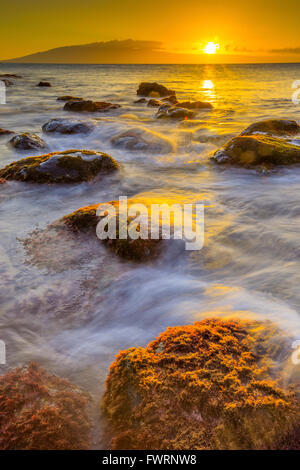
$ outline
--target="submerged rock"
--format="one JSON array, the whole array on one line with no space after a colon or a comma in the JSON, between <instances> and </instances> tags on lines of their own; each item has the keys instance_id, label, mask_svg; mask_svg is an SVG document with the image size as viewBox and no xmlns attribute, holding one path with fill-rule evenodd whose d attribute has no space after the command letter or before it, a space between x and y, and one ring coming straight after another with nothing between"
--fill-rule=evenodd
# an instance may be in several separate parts
<instances>
[{"instance_id":1,"label":"submerged rock","mask_svg":"<svg viewBox=\"0 0 300 470\"><path fill-rule=\"evenodd\" d=\"M42 81L38 83L37 86L42 87L50 87L52 86L50 82L49 82Z\"/></svg>"},{"instance_id":2,"label":"submerged rock","mask_svg":"<svg viewBox=\"0 0 300 470\"><path fill-rule=\"evenodd\" d=\"M113 146L123 148L127 150L136 151L149 152L158 154L167 153L173 151L173 146L170 140L155 132L141 127L137 127L123 132L111 138L111 143Z\"/></svg>"},{"instance_id":3,"label":"submerged rock","mask_svg":"<svg viewBox=\"0 0 300 470\"><path fill-rule=\"evenodd\" d=\"M86 134L90 132L95 128L95 124L93 120L88 120L84 121L80 120L72 119L56 118L58 119L53 119L46 123L42 126L42 130L47 133L52 133L52 132L64 134L75 134L82 133Z\"/></svg>"},{"instance_id":4,"label":"submerged rock","mask_svg":"<svg viewBox=\"0 0 300 470\"><path fill-rule=\"evenodd\" d=\"M269 449L280 436L284 436L299 420L299 403L293 393L280 387L271 377L278 344L272 326L255 322L247 322L216 319L209 319L190 325L169 328L146 347L135 347L120 352L109 371L102 406L107 421L108 435L111 439L110 449L174 449L178 450L245 449ZM277 338L282 338L279 331Z\"/></svg>"},{"instance_id":5,"label":"submerged rock","mask_svg":"<svg viewBox=\"0 0 300 470\"><path fill-rule=\"evenodd\" d=\"M38 136L37 135L25 132L26 133L19 134L13 137L9 142L10 145L19 150L34 150L46 148L47 145L46 145L45 141Z\"/></svg>"},{"instance_id":6,"label":"submerged rock","mask_svg":"<svg viewBox=\"0 0 300 470\"><path fill-rule=\"evenodd\" d=\"M141 82L139 86L137 91L137 95L149 97L162 97L171 95L175 95L175 91L167 88L163 85L159 84L156 82Z\"/></svg>"},{"instance_id":7,"label":"submerged rock","mask_svg":"<svg viewBox=\"0 0 300 470\"><path fill-rule=\"evenodd\" d=\"M91 445L91 423L89 419L87 410L89 399L87 395L66 379L63 379L49 373L44 369L40 368L37 364L32 363L27 367L22 367L11 370L4 375L0 376L0 450L69 450L88 449Z\"/></svg>"},{"instance_id":8,"label":"submerged rock","mask_svg":"<svg viewBox=\"0 0 300 470\"><path fill-rule=\"evenodd\" d=\"M207 102L198 101L194 101L190 102L191 101L187 101L183 102L177 102L176 106L182 108L195 110L204 109L212 109L213 107L211 103Z\"/></svg>"},{"instance_id":9,"label":"submerged rock","mask_svg":"<svg viewBox=\"0 0 300 470\"><path fill-rule=\"evenodd\" d=\"M271 168L280 165L288 165L300 163L300 147L292 144L282 139L269 136L262 135L256 134L258 135L246 136L241 136L235 137L228 142L224 147L220 149L212 156L212 160L219 164L228 164L246 167L256 167L261 166L267 168Z\"/></svg>"},{"instance_id":10,"label":"submerged rock","mask_svg":"<svg viewBox=\"0 0 300 470\"><path fill-rule=\"evenodd\" d=\"M57 101L72 101L70 100L76 101L80 101L84 99L80 97L74 97L70 95L63 95L65 96L61 96L57 98Z\"/></svg>"},{"instance_id":11,"label":"submerged rock","mask_svg":"<svg viewBox=\"0 0 300 470\"><path fill-rule=\"evenodd\" d=\"M260 133L272 135L295 135L300 133L300 127L295 120L281 120L275 119L273 120L266 120L254 123L249 126L243 131L242 131L240 135L250 135Z\"/></svg>"},{"instance_id":12,"label":"submerged rock","mask_svg":"<svg viewBox=\"0 0 300 470\"><path fill-rule=\"evenodd\" d=\"M96 102L89 100L84 100L80 99L80 100L73 101L75 100L67 101L63 109L68 111L79 112L103 112L119 108L122 107L118 104L114 104L105 102Z\"/></svg>"},{"instance_id":13,"label":"submerged rock","mask_svg":"<svg viewBox=\"0 0 300 470\"><path fill-rule=\"evenodd\" d=\"M163 107L160 107L156 116L157 119L173 119L177 120L188 119L192 118L195 116L195 112L192 111L187 109L173 106L171 107L168 105L163 105Z\"/></svg>"},{"instance_id":14,"label":"submerged rock","mask_svg":"<svg viewBox=\"0 0 300 470\"><path fill-rule=\"evenodd\" d=\"M14 134L14 131L9 130L1 128L0 129L0 137L6 135Z\"/></svg>"},{"instance_id":15,"label":"submerged rock","mask_svg":"<svg viewBox=\"0 0 300 470\"><path fill-rule=\"evenodd\" d=\"M0 177L10 180L14 180L38 183L75 183L85 181L89 181L99 174L115 171L118 167L117 163L113 158L106 154L99 152L83 150L67 150L69 151L56 152L34 157L29 157L19 160L8 165L0 171Z\"/></svg>"}]
</instances>

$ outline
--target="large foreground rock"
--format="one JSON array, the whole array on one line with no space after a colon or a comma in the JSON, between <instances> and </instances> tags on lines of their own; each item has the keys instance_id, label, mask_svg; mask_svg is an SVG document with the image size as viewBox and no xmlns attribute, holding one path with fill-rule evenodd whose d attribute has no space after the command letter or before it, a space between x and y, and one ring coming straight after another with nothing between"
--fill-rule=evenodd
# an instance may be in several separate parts
<instances>
[{"instance_id":1,"label":"large foreground rock","mask_svg":"<svg viewBox=\"0 0 300 470\"><path fill-rule=\"evenodd\" d=\"M249 126L243 131L242 131L240 135L246 135L261 134L259 133L277 136L284 136L295 135L300 134L300 127L295 120L281 120L275 119L273 120L266 120L254 123Z\"/></svg>"},{"instance_id":2,"label":"large foreground rock","mask_svg":"<svg viewBox=\"0 0 300 470\"><path fill-rule=\"evenodd\" d=\"M157 133L141 127L137 127L123 132L111 138L111 142L113 146L126 149L126 150L135 151L148 152L156 154L160 154L167 153L173 151L173 146L170 140Z\"/></svg>"},{"instance_id":3,"label":"large foreground rock","mask_svg":"<svg viewBox=\"0 0 300 470\"><path fill-rule=\"evenodd\" d=\"M108 437L112 437L109 449L185 449L189 450L232 449L268 449L273 447L275 441L289 432L299 421L299 402L291 392L279 386L270 376L282 336L279 332L275 337L272 325L224 320L210 319L190 325L169 328L145 348L136 347L120 352L110 369L102 405L107 421Z\"/></svg>"},{"instance_id":4,"label":"large foreground rock","mask_svg":"<svg viewBox=\"0 0 300 470\"><path fill-rule=\"evenodd\" d=\"M137 91L137 95L141 96L152 97L163 97L168 96L175 95L175 91L167 88L163 85L159 84L156 82L141 82L139 86Z\"/></svg>"},{"instance_id":5,"label":"large foreground rock","mask_svg":"<svg viewBox=\"0 0 300 470\"><path fill-rule=\"evenodd\" d=\"M78 112L103 112L113 110L118 108L121 106L118 104L114 104L106 102L96 102L89 100L83 100L79 99L81 100L75 100L67 101L65 104L63 109L67 111Z\"/></svg>"},{"instance_id":6,"label":"large foreground rock","mask_svg":"<svg viewBox=\"0 0 300 470\"><path fill-rule=\"evenodd\" d=\"M52 374L32 363L27 367L13 369L0 377L0 450L69 450L88 449L91 445L91 424L88 417L87 408L89 399L87 395L66 379L62 379Z\"/></svg>"},{"instance_id":7,"label":"large foreground rock","mask_svg":"<svg viewBox=\"0 0 300 470\"><path fill-rule=\"evenodd\" d=\"M280 138L257 134L258 135L246 136L246 135L233 138L212 156L212 160L216 163L246 167L258 167L260 166L268 169L280 165L290 165L300 163L300 147L290 143Z\"/></svg>"},{"instance_id":8,"label":"large foreground rock","mask_svg":"<svg viewBox=\"0 0 300 470\"><path fill-rule=\"evenodd\" d=\"M76 119L72 119L56 118L58 119L53 119L46 123L42 126L42 130L47 133L73 134L83 133L84 134L90 133L95 127L95 122L92 120L84 120L86 121Z\"/></svg>"},{"instance_id":9,"label":"large foreground rock","mask_svg":"<svg viewBox=\"0 0 300 470\"><path fill-rule=\"evenodd\" d=\"M45 141L35 134L24 132L26 133L19 134L14 136L9 142L10 145L19 150L35 150L42 149L47 147Z\"/></svg>"},{"instance_id":10,"label":"large foreground rock","mask_svg":"<svg viewBox=\"0 0 300 470\"><path fill-rule=\"evenodd\" d=\"M0 171L0 178L37 183L76 183L84 181L89 181L99 174L115 171L118 167L117 163L113 158L106 154L99 152L83 150L69 150L61 152L56 152L34 157L28 157L12 163L8 165Z\"/></svg>"}]
</instances>

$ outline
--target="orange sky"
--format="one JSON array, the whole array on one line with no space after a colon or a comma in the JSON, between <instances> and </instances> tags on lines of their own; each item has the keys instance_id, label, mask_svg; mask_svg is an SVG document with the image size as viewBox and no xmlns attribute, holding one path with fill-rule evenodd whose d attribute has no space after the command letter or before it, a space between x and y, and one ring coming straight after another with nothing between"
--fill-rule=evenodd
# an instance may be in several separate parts
<instances>
[{"instance_id":1,"label":"orange sky","mask_svg":"<svg viewBox=\"0 0 300 470\"><path fill-rule=\"evenodd\" d=\"M300 61L300 30L299 26L300 8L300 0L253 0L249 1L239 0L150 0L52 0L46 3L39 0L12 0L1 3L0 50L0 59L9 59L57 47L118 39L126 39L160 41L168 52L179 54L178 62L191 62L191 53L194 62L278 62ZM208 41L214 41L220 44L219 53L212 56L202 55L203 48Z\"/></svg>"}]
</instances>

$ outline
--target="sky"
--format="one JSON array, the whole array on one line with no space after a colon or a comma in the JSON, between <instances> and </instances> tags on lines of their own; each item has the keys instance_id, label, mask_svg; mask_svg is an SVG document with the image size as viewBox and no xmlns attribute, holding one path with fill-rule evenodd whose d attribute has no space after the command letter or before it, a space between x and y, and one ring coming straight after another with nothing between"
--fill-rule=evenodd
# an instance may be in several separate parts
<instances>
[{"instance_id":1,"label":"sky","mask_svg":"<svg viewBox=\"0 0 300 470\"><path fill-rule=\"evenodd\" d=\"M116 40L157 41L160 49L168 54L164 56L166 61L183 63L230 62L300 62L300 30L299 26L300 8L300 0L225 0L95 0L54 0L44 2L40 0L9 0L2 3L0 10L2 18L0 32L0 60L10 59L58 47ZM209 41L219 45L216 54L204 54L203 50ZM155 50L150 56L155 63ZM118 56L113 59L118 62Z\"/></svg>"}]
</instances>

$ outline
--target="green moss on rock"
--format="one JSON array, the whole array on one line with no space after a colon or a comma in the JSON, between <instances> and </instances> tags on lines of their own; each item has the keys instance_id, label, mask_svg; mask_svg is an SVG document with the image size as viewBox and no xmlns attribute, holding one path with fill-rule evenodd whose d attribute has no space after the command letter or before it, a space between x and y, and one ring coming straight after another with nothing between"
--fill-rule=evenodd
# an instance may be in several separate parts
<instances>
[{"instance_id":1,"label":"green moss on rock","mask_svg":"<svg viewBox=\"0 0 300 470\"><path fill-rule=\"evenodd\" d=\"M288 434L299 421L299 402L292 391L283 389L270 376L274 358L268 324L215 319L209 319L190 325L169 328L145 348L139 347L121 351L110 368L102 404L102 408L107 421L108 436L112 436L110 449L270 449L280 437Z\"/></svg>"},{"instance_id":2,"label":"green moss on rock","mask_svg":"<svg viewBox=\"0 0 300 470\"><path fill-rule=\"evenodd\" d=\"M230 140L224 147L219 150L212 156L212 160L219 164L227 164L245 167L260 167L271 168L280 165L290 165L300 163L300 146L295 145L283 139L264 135L258 135L244 136L238 136Z\"/></svg>"},{"instance_id":3,"label":"green moss on rock","mask_svg":"<svg viewBox=\"0 0 300 470\"><path fill-rule=\"evenodd\" d=\"M113 158L106 154L99 152L84 150L77 150L73 149L61 152L56 152L34 157L29 157L13 162L0 171L0 177L9 180L23 181L37 183L74 183L91 180L98 174L114 171L118 169L118 164Z\"/></svg>"},{"instance_id":4,"label":"green moss on rock","mask_svg":"<svg viewBox=\"0 0 300 470\"><path fill-rule=\"evenodd\" d=\"M289 120L276 119L272 120L265 120L254 123L249 126L243 131L242 131L241 135L254 135L252 134L262 133L270 135L280 136L287 135L295 135L300 133L300 127L295 120Z\"/></svg>"}]
</instances>

